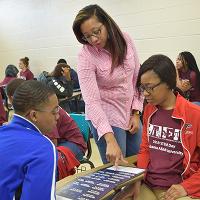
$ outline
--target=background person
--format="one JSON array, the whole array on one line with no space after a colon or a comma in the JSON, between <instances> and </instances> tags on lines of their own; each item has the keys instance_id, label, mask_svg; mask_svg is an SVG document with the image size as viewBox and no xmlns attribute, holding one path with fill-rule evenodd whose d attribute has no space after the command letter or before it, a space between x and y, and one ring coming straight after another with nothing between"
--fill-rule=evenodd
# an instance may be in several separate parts
<instances>
[{"instance_id":1,"label":"background person","mask_svg":"<svg viewBox=\"0 0 200 200\"><path fill-rule=\"evenodd\" d=\"M55 92L59 100L67 97L71 97L73 94L73 83L71 80L70 72L70 68L69 65L62 63L58 64L57 64L54 69L51 73L44 71L38 76L37 80L47 85L52 88ZM71 112L70 109L68 100L63 100L65 101L60 101L59 105L66 111L69 113Z\"/></svg>"},{"instance_id":2,"label":"background person","mask_svg":"<svg viewBox=\"0 0 200 200\"><path fill-rule=\"evenodd\" d=\"M69 103L70 110L73 114L73 112L77 112L77 104L78 102L79 111L85 113L85 104L83 100L82 101L82 97L77 103L77 100L71 100ZM73 83L73 91L80 90L79 79L78 80L78 75L76 71L74 69L70 68L70 73L71 79ZM67 63L66 60L61 58L61 59L58 60L57 64L64 63L68 64Z\"/></svg>"},{"instance_id":3,"label":"background person","mask_svg":"<svg viewBox=\"0 0 200 200\"><path fill-rule=\"evenodd\" d=\"M186 96L190 101L200 105L200 74L196 61L194 57L190 52L184 51L179 54L177 59L176 62L176 67L178 72L177 75L178 75L177 86L179 88L184 92Z\"/></svg>"},{"instance_id":4,"label":"background person","mask_svg":"<svg viewBox=\"0 0 200 200\"><path fill-rule=\"evenodd\" d=\"M24 79L25 80L33 80L34 78L34 76L32 72L30 71L29 66L29 58L27 57L23 57L25 58L21 58L19 62L19 67L21 71L20 72L20 78Z\"/></svg>"},{"instance_id":5,"label":"background person","mask_svg":"<svg viewBox=\"0 0 200 200\"><path fill-rule=\"evenodd\" d=\"M80 89L79 80L78 79L78 75L76 71L72 68L70 66L70 75L71 79L73 82L73 88L76 89ZM62 58L58 60L57 64L58 64L62 63L67 64L66 60Z\"/></svg>"},{"instance_id":6,"label":"background person","mask_svg":"<svg viewBox=\"0 0 200 200\"><path fill-rule=\"evenodd\" d=\"M0 82L0 90L2 97L4 100L4 102L6 98L5 96L5 92L4 90L6 85L12 80L18 77L17 76L17 75L19 71L16 66L10 64L10 65L7 66L5 70L5 75L4 79Z\"/></svg>"},{"instance_id":7,"label":"background person","mask_svg":"<svg viewBox=\"0 0 200 200\"><path fill-rule=\"evenodd\" d=\"M18 73L19 71L16 66L10 64L10 65L7 66L5 70L5 78L0 82L0 86L5 86L12 80L16 78L17 78Z\"/></svg>"}]
</instances>

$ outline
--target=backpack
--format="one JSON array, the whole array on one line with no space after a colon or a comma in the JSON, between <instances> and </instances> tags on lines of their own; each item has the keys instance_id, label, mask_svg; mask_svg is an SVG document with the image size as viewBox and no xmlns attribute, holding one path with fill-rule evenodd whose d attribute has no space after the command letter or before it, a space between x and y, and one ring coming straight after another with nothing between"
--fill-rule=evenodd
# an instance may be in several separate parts
<instances>
[{"instance_id":1,"label":"backpack","mask_svg":"<svg viewBox=\"0 0 200 200\"><path fill-rule=\"evenodd\" d=\"M77 167L81 164L80 163L76 158L75 156L69 148L62 146L58 146L57 148L56 146L58 153L58 175L57 180L60 180L70 175L72 175L76 173L75 167Z\"/></svg>"}]
</instances>

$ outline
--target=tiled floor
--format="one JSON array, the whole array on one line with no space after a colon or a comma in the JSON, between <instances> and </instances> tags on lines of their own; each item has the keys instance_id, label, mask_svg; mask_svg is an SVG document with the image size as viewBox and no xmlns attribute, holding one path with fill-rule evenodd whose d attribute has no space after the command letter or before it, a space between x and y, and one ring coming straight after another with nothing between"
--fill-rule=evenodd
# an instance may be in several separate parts
<instances>
[{"instance_id":1,"label":"tiled floor","mask_svg":"<svg viewBox=\"0 0 200 200\"><path fill-rule=\"evenodd\" d=\"M96 144L93 138L90 139L91 144L92 152L91 156L90 161L94 164L95 168L104 164L102 163L99 152ZM77 172L80 173L78 172L89 170L91 169L89 164L81 164L79 167Z\"/></svg>"}]
</instances>

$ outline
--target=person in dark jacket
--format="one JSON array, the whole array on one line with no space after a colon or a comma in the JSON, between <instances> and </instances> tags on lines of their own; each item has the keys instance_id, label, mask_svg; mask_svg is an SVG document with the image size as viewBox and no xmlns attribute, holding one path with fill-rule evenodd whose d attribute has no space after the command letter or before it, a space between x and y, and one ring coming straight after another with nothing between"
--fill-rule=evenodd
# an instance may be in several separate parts
<instances>
[{"instance_id":1,"label":"person in dark jacket","mask_svg":"<svg viewBox=\"0 0 200 200\"><path fill-rule=\"evenodd\" d=\"M59 64L57 65L56 65L52 73L49 74L48 81L48 85L53 88L58 98L61 99L59 98L71 97L73 93L73 85L70 74L70 69L69 65L65 64Z\"/></svg>"},{"instance_id":2,"label":"person in dark jacket","mask_svg":"<svg viewBox=\"0 0 200 200\"><path fill-rule=\"evenodd\" d=\"M76 71L72 68L70 66L70 73L71 79L73 82L73 88L76 89L80 89L79 80L78 79L78 75ZM62 58L58 60L57 64L63 63L67 64L67 61L64 59Z\"/></svg>"},{"instance_id":3,"label":"person in dark jacket","mask_svg":"<svg viewBox=\"0 0 200 200\"><path fill-rule=\"evenodd\" d=\"M70 66L70 73L71 79L73 83L73 90L75 91L80 90L80 88L78 76L77 72L72 68ZM73 100L72 99L69 103L70 111L73 112L77 112L77 101ZM85 113L85 104L83 100L84 99L82 99L78 101L79 111ZM58 60L57 64L63 63L67 64L67 61L64 59L62 58Z\"/></svg>"},{"instance_id":4,"label":"person in dark jacket","mask_svg":"<svg viewBox=\"0 0 200 200\"><path fill-rule=\"evenodd\" d=\"M61 63L61 64L56 65L53 71L54 72L49 73L48 75L43 73L44 76L46 76L46 84L54 90L59 100L59 104L62 108L68 112L70 112L69 103L67 99L65 100L62 99L67 98L68 98L72 96L73 94L73 83L71 80L70 72L70 68L69 65ZM43 78L44 80L44 77Z\"/></svg>"}]
</instances>

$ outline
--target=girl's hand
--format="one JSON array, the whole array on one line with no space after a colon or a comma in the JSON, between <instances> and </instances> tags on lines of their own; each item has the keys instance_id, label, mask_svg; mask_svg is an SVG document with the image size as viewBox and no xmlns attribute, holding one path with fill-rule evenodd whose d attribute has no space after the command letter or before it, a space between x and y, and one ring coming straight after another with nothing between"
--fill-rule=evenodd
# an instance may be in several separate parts
<instances>
[{"instance_id":1,"label":"girl's hand","mask_svg":"<svg viewBox=\"0 0 200 200\"><path fill-rule=\"evenodd\" d=\"M140 127L140 116L137 114L132 115L134 116L130 116L129 124L128 128L129 132L133 134L138 132Z\"/></svg>"}]
</instances>

